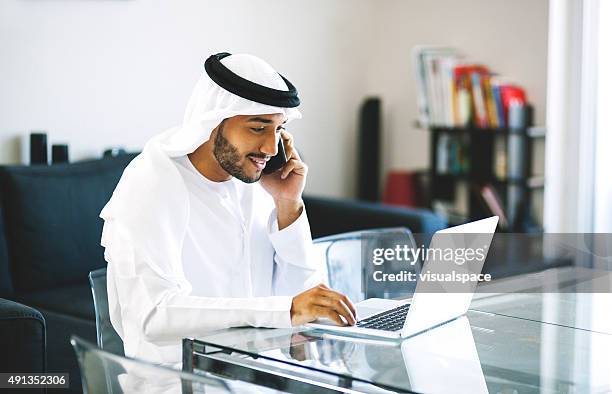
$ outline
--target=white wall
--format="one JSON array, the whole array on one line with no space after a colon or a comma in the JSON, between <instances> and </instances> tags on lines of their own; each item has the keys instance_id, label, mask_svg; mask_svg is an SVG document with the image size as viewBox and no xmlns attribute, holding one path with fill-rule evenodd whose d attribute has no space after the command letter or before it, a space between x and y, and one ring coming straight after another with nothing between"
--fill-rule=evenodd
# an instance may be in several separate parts
<instances>
[{"instance_id":1,"label":"white wall","mask_svg":"<svg viewBox=\"0 0 612 394\"><path fill-rule=\"evenodd\" d=\"M290 128L312 169L308 191L338 196L351 194L354 180L344 176L351 171L354 160L355 109L364 95L365 54L360 50L367 42L368 18L371 2L366 0L314 1L261 0L203 1L117 0L113 1L35 0L3 0L0 5L0 161L6 163L19 161L18 138L33 129L47 129L53 142L69 142L72 159L99 156L104 148L113 145L122 145L135 149L140 148L149 137L181 121L187 100L209 54L220 51L253 53L263 58L288 77L300 89L304 119L293 123Z\"/></svg>"},{"instance_id":2,"label":"white wall","mask_svg":"<svg viewBox=\"0 0 612 394\"><path fill-rule=\"evenodd\" d=\"M304 118L290 127L310 167L308 192L336 196L354 195L357 108L369 92L383 97L385 138L384 168L423 168L427 167L428 135L412 126L416 117L416 100L410 50L415 44L447 44L462 49L466 54L524 85L536 108L536 121L543 124L546 61L547 1L453 0L412 1L400 0L233 0L229 1L93 0L2 0L0 10L0 163L19 161L18 140L35 128L49 131L51 142L69 142L72 159L97 156L109 145L123 145L133 149L140 148L149 137L181 121L186 102L207 55L214 51L249 52L264 58L300 88Z\"/></svg>"}]
</instances>

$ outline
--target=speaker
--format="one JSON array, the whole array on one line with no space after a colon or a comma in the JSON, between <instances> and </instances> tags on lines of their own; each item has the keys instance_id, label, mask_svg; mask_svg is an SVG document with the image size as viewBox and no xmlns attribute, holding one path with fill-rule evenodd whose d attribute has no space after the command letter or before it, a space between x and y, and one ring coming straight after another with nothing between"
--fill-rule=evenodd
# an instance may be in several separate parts
<instances>
[{"instance_id":1,"label":"speaker","mask_svg":"<svg viewBox=\"0 0 612 394\"><path fill-rule=\"evenodd\" d=\"M366 98L361 108L359 116L358 153L357 159L358 161L357 169L358 199L369 201L379 201L379 177L381 165L380 161L381 107L381 100L376 97Z\"/></svg>"},{"instance_id":2,"label":"speaker","mask_svg":"<svg viewBox=\"0 0 612 394\"><path fill-rule=\"evenodd\" d=\"M30 165L37 164L48 164L48 158L47 137L46 133L30 133Z\"/></svg>"},{"instance_id":3,"label":"speaker","mask_svg":"<svg viewBox=\"0 0 612 394\"><path fill-rule=\"evenodd\" d=\"M103 153L103 157L113 157L125 154L127 154L126 150L124 148L120 147L113 147L106 149Z\"/></svg>"},{"instance_id":4,"label":"speaker","mask_svg":"<svg viewBox=\"0 0 612 394\"><path fill-rule=\"evenodd\" d=\"M55 144L53 145L52 146L52 163L54 164L63 163L67 163L68 161L68 145L62 144Z\"/></svg>"}]
</instances>

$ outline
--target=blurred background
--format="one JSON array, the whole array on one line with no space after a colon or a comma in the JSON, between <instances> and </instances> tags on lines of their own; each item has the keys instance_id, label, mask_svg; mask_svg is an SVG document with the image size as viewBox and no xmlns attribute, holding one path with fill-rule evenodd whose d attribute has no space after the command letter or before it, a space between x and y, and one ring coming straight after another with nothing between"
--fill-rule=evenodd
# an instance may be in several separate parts
<instances>
[{"instance_id":1,"label":"blurred background","mask_svg":"<svg viewBox=\"0 0 612 394\"><path fill-rule=\"evenodd\" d=\"M312 1L282 0L181 1L139 0L7 0L0 2L0 164L29 163L29 133L44 132L49 144L67 144L70 162L101 157L103 151L114 146L137 152L151 136L181 122L185 105L207 57L214 52L251 53L263 58L292 81L301 93L303 119L289 125L299 148L311 169L306 192L312 195L373 200L432 209L453 224L502 211L512 221L511 188L520 183L519 198L530 201L519 209L522 220L516 231L610 231L612 186L603 172L611 164L603 149L610 145L609 121L596 110L609 106L609 77L603 71L610 62L610 47L603 45L607 27L598 21L610 16L610 1L482 0L457 1L357 0ZM533 126L537 135L526 143L520 179L500 175L508 165L508 130L491 123L483 125L506 142L464 140L460 153L471 160L472 167L491 166L489 175L478 175L469 169L455 174L441 161L437 125L470 135L482 128L472 117L467 123L438 124L424 121L419 111L420 94L416 53L424 47L452 47L462 64L481 64L504 84L521 87L532 115L520 128L526 133ZM441 166L446 168L446 177L437 177ZM363 105L368 98L376 98L369 108ZM477 157L489 157L484 164L477 161Z\"/></svg>"}]
</instances>

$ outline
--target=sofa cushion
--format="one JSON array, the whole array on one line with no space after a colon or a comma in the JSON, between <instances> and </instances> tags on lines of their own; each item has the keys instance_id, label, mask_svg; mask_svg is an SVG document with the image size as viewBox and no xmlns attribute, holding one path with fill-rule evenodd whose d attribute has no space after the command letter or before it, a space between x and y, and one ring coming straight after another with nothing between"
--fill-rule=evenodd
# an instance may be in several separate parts
<instances>
[{"instance_id":1,"label":"sofa cushion","mask_svg":"<svg viewBox=\"0 0 612 394\"><path fill-rule=\"evenodd\" d=\"M39 309L86 319L91 320L95 320L95 314L91 290L88 284L82 285L72 285L54 289L31 292L19 295L17 300L22 303L29 305Z\"/></svg>"},{"instance_id":2,"label":"sofa cushion","mask_svg":"<svg viewBox=\"0 0 612 394\"><path fill-rule=\"evenodd\" d=\"M446 228L446 223L442 218L430 211L423 209L410 208L386 205L378 203L310 196L305 196L304 201L310 224L313 238L353 231L389 227L406 227L414 233L431 234L438 230Z\"/></svg>"},{"instance_id":3,"label":"sofa cushion","mask_svg":"<svg viewBox=\"0 0 612 394\"><path fill-rule=\"evenodd\" d=\"M110 197L125 167L134 156L123 155L117 157L69 164L28 166L9 166L0 168L0 191L4 208L6 237L14 288L17 294L27 291L49 289L64 285L86 283L88 272L104 266L103 249L100 245L102 220L97 216Z\"/></svg>"}]
</instances>

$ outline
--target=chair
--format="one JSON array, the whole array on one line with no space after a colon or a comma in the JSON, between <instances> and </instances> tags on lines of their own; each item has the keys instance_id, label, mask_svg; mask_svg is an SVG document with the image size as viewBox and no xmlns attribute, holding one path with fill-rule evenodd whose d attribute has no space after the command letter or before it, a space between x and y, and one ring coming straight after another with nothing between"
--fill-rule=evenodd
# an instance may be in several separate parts
<instances>
[{"instance_id":1,"label":"chair","mask_svg":"<svg viewBox=\"0 0 612 394\"><path fill-rule=\"evenodd\" d=\"M410 270L418 274L423 263L419 261L413 266L405 262L389 262L379 266L373 264L372 260L374 250L378 248L393 248L397 245L407 245L410 249L415 248L417 244L412 234L408 229L401 227L348 232L319 238L313 241L317 257L326 261L327 277L329 286L346 295L355 303L371 297L390 298L412 295L416 284L411 282L377 282L372 278L374 271L379 270L389 273L394 273L403 270Z\"/></svg>"},{"instance_id":2,"label":"chair","mask_svg":"<svg viewBox=\"0 0 612 394\"><path fill-rule=\"evenodd\" d=\"M225 380L202 374L193 374L121 356L105 351L78 337L72 336L70 341L75 351L81 373L82 387L85 394L151 393L230 393L233 392Z\"/></svg>"},{"instance_id":3,"label":"chair","mask_svg":"<svg viewBox=\"0 0 612 394\"><path fill-rule=\"evenodd\" d=\"M106 282L107 276L107 269L103 268L89 272L89 279L94 303L96 324L97 340L98 346L102 349L118 355L124 355L123 341L111 324L108 303L107 286Z\"/></svg>"}]
</instances>

